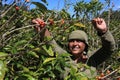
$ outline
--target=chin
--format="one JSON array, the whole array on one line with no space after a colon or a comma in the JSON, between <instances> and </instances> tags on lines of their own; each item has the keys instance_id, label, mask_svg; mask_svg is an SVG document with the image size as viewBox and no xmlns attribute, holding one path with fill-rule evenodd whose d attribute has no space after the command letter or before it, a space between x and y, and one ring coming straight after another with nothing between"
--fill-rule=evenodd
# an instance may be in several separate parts
<instances>
[{"instance_id":1,"label":"chin","mask_svg":"<svg viewBox=\"0 0 120 80\"><path fill-rule=\"evenodd\" d=\"M81 52L76 51L72 51L72 54L79 54Z\"/></svg>"}]
</instances>

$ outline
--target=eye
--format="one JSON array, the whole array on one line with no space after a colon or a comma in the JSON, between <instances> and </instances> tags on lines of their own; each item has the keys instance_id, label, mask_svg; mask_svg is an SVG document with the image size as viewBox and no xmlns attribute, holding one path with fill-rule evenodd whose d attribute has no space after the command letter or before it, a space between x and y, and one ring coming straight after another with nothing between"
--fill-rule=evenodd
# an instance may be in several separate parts
<instances>
[{"instance_id":1,"label":"eye","mask_svg":"<svg viewBox=\"0 0 120 80\"><path fill-rule=\"evenodd\" d=\"M77 39L76 42L82 42L82 41Z\"/></svg>"},{"instance_id":2,"label":"eye","mask_svg":"<svg viewBox=\"0 0 120 80\"><path fill-rule=\"evenodd\" d=\"M72 40L69 40L69 42L74 42L74 39L70 39Z\"/></svg>"}]
</instances>

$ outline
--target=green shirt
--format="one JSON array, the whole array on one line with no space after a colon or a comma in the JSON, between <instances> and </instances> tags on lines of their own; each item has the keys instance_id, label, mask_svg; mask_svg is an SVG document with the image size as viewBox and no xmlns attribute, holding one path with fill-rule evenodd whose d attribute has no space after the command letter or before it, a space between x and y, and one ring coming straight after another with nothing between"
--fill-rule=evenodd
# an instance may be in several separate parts
<instances>
[{"instance_id":1,"label":"green shirt","mask_svg":"<svg viewBox=\"0 0 120 80\"><path fill-rule=\"evenodd\" d=\"M108 58L110 57L113 52L115 48L115 42L113 37L109 30L104 34L99 36L101 38L102 46L101 48L97 49L98 50L91 52L93 53L88 53L88 55L91 54L93 55L90 55L88 60L87 63L89 66L97 67L97 66L103 62ZM60 53L60 54L65 53L67 53L67 51L63 49L57 44L55 40L53 40L49 43L52 44L54 47L54 51Z\"/></svg>"}]
</instances>

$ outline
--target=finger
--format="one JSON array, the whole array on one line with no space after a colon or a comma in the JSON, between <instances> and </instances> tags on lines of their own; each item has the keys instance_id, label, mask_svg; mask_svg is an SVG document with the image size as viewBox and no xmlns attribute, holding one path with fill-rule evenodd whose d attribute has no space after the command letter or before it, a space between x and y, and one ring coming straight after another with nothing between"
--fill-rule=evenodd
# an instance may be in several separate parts
<instances>
[{"instance_id":1,"label":"finger","mask_svg":"<svg viewBox=\"0 0 120 80\"><path fill-rule=\"evenodd\" d=\"M38 32L41 30L39 26L37 29Z\"/></svg>"},{"instance_id":2,"label":"finger","mask_svg":"<svg viewBox=\"0 0 120 80\"><path fill-rule=\"evenodd\" d=\"M100 25L102 22L101 18L98 17L98 18L93 19L93 21L96 25Z\"/></svg>"},{"instance_id":3,"label":"finger","mask_svg":"<svg viewBox=\"0 0 120 80\"><path fill-rule=\"evenodd\" d=\"M98 19L98 24L101 25L103 21L103 19L101 18Z\"/></svg>"},{"instance_id":4,"label":"finger","mask_svg":"<svg viewBox=\"0 0 120 80\"><path fill-rule=\"evenodd\" d=\"M94 19L91 21L94 26L96 26L96 19Z\"/></svg>"},{"instance_id":5,"label":"finger","mask_svg":"<svg viewBox=\"0 0 120 80\"><path fill-rule=\"evenodd\" d=\"M36 21L40 22L44 22L45 21L39 18L37 18Z\"/></svg>"},{"instance_id":6,"label":"finger","mask_svg":"<svg viewBox=\"0 0 120 80\"><path fill-rule=\"evenodd\" d=\"M39 23L38 20L37 22L35 18L34 20L33 18L32 23L39 24Z\"/></svg>"},{"instance_id":7,"label":"finger","mask_svg":"<svg viewBox=\"0 0 120 80\"><path fill-rule=\"evenodd\" d=\"M36 26L35 27L36 31L40 32L39 31L41 30L40 27Z\"/></svg>"}]
</instances>

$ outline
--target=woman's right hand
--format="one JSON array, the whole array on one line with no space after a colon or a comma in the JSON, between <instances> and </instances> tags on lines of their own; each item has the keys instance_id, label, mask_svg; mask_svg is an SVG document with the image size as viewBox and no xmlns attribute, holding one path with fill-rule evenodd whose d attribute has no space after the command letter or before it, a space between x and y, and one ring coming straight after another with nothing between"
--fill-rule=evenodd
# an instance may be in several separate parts
<instances>
[{"instance_id":1,"label":"woman's right hand","mask_svg":"<svg viewBox=\"0 0 120 80\"><path fill-rule=\"evenodd\" d=\"M32 22L34 25L35 23L35 28L38 32L41 31L42 28L45 27L46 24L45 24L44 20L43 20L39 18L35 18L37 19L33 19Z\"/></svg>"}]
</instances>

